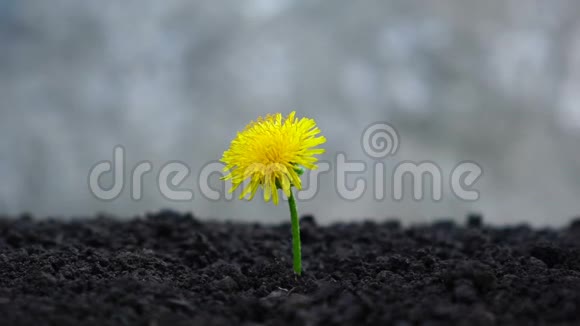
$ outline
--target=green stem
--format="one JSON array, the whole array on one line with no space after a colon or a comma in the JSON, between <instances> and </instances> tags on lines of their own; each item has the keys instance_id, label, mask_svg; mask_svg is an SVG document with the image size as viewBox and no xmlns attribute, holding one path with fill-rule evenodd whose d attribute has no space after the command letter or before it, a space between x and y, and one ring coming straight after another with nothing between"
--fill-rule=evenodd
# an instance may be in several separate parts
<instances>
[{"instance_id":1,"label":"green stem","mask_svg":"<svg viewBox=\"0 0 580 326\"><path fill-rule=\"evenodd\" d=\"M293 266L295 274L300 276L302 271L301 250L300 229L296 203L292 190L290 190L290 195L288 201L290 208L292 231L293 257Z\"/></svg>"}]
</instances>

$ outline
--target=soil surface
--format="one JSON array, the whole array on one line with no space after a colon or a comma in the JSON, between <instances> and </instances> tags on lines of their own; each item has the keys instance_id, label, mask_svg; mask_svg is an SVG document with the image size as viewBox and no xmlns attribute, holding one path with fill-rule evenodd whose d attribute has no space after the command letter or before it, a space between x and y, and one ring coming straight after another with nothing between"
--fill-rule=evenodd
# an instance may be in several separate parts
<instances>
[{"instance_id":1,"label":"soil surface","mask_svg":"<svg viewBox=\"0 0 580 326\"><path fill-rule=\"evenodd\" d=\"M486 325L580 324L580 219L563 229L539 230L524 226L500 228L486 226L477 215L470 216L464 226L448 222L403 228L395 221L376 223L366 222L319 227L312 216L304 216L301 222L305 273L297 278L292 273L290 224L272 225L201 222L190 215L166 211L123 222L112 218L75 219L67 221L37 220L30 218L0 218L0 325L388 325L445 325L449 324Z\"/></svg>"}]
</instances>

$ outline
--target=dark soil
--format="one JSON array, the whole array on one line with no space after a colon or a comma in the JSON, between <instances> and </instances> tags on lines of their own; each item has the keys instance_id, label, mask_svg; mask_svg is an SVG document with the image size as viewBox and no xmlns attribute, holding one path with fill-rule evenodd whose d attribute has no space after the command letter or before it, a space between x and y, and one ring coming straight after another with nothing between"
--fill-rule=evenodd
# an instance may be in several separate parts
<instances>
[{"instance_id":1,"label":"dark soil","mask_svg":"<svg viewBox=\"0 0 580 326\"><path fill-rule=\"evenodd\" d=\"M123 222L110 218L100 218L68 221L0 218L0 324L7 325L383 325L441 324L484 325L580 324L580 219L563 230L537 230L524 226L500 228L484 226L477 216L471 216L465 226L444 222L402 229L397 222L338 224L326 227L317 226L312 217L302 217L303 250L305 274L297 279L291 271L290 224L272 226L210 222L201 222L190 215L163 212L158 214Z\"/></svg>"}]
</instances>

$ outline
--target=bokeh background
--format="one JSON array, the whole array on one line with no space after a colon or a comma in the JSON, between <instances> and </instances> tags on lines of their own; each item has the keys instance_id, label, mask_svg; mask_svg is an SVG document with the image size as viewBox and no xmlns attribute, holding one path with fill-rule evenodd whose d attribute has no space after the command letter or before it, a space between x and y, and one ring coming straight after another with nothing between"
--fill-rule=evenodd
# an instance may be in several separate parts
<instances>
[{"instance_id":1,"label":"bokeh background","mask_svg":"<svg viewBox=\"0 0 580 326\"><path fill-rule=\"evenodd\" d=\"M300 213L312 213L322 222L399 217L407 224L448 217L462 220L468 211L482 212L488 222L502 224L562 225L580 213L580 2L575 0L403 1L292 1L288 0L214 1L167 0L87 1L61 0L0 0L0 213L10 215L28 212L38 216L84 217L103 212L128 217L163 208L191 211L199 217L279 223L288 219L287 207L256 200L252 202L204 199L198 188L197 175L205 164L219 159L236 132L260 114L295 111L316 119L328 141L323 159L332 161L338 152L344 152L349 159L374 162L363 153L359 140L366 125L385 120L398 129L402 141L397 155L384 160L388 175L397 162L431 160L440 166L447 181L452 167L462 160L477 161L485 172L475 187L482 197L473 203L455 198L446 186L441 202L412 200L409 188L404 201L393 201L388 187L386 200L375 201L371 191L357 201L342 200L335 190L333 173L322 175L319 194L312 200L300 203ZM156 188L154 174L145 175L143 200L133 202L127 189L114 201L102 202L90 194L87 184L89 169L97 162L111 159L114 145L126 147L128 168L145 159L153 162L155 174L165 162L179 160L190 165L192 173L181 186L194 190L193 201L177 203L164 199ZM221 184L216 173L210 181L215 188Z\"/></svg>"}]
</instances>

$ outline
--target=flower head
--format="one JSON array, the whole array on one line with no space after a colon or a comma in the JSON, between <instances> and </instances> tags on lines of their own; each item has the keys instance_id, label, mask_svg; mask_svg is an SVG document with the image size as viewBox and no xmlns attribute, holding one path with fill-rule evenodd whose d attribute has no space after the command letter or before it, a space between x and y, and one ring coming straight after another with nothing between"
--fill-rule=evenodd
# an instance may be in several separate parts
<instances>
[{"instance_id":1,"label":"flower head","mask_svg":"<svg viewBox=\"0 0 580 326\"><path fill-rule=\"evenodd\" d=\"M245 181L249 178L249 182L240 195L240 200L250 194L249 199L253 198L258 188L263 185L264 199L267 203L272 197L274 204L278 204L278 188L282 189L286 195L290 196L292 185L301 190L300 166L315 170L317 159L314 155L323 153L324 149L315 147L326 142L325 136L316 136L321 132L313 119L305 118L297 119L294 112L292 112L284 119L280 113L259 118L247 125L243 131L238 133L228 150L224 152L221 161L226 164L223 171L230 172L223 179L232 181L232 192Z\"/></svg>"}]
</instances>

